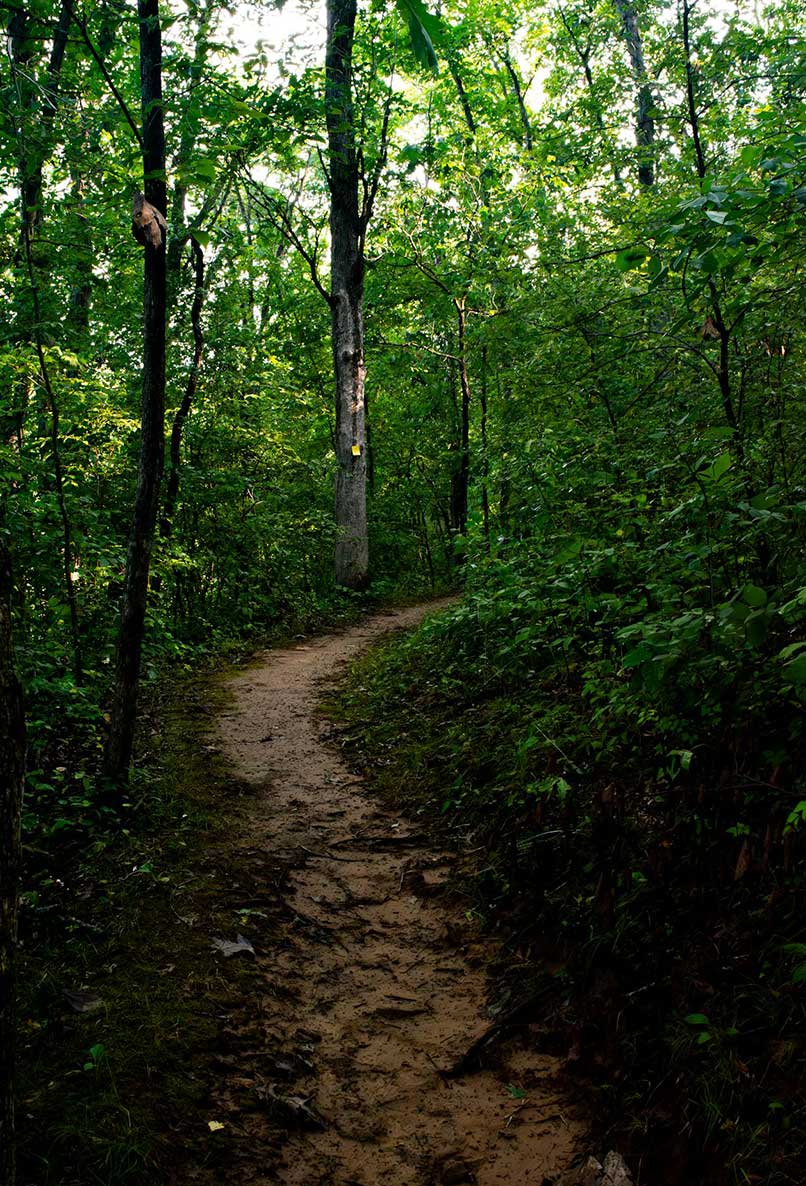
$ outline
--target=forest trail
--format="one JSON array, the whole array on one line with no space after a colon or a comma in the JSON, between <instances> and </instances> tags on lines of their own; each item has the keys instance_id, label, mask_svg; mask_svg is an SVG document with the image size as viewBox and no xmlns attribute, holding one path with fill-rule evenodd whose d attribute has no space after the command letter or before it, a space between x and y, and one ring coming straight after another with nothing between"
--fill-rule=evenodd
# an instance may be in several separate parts
<instances>
[{"instance_id":1,"label":"forest trail","mask_svg":"<svg viewBox=\"0 0 806 1186\"><path fill-rule=\"evenodd\" d=\"M263 1060L266 1096L274 1111L287 1114L289 1131L278 1168L260 1161L260 1129L249 1132L256 1151L250 1168L234 1167L240 1183L280 1182L285 1186L407 1186L469 1182L484 1186L538 1186L553 1181L571 1160L586 1132L557 1083L558 1060L510 1042L496 1052L496 1070L481 1070L451 1079L443 1074L491 1022L484 1014L486 962L492 950L457 909L438 896L452 858L430 848L411 823L373 801L344 761L316 707L323 688L359 652L387 632L413 626L442 603L431 604L378 614L345 632L270 651L230 681L234 702L218 723L219 739L239 778L254 788L245 852L270 852L287 863L289 916L278 948L257 954L257 997L246 1011L272 1055ZM226 1076L220 1084L222 1108L229 1090Z\"/></svg>"}]
</instances>

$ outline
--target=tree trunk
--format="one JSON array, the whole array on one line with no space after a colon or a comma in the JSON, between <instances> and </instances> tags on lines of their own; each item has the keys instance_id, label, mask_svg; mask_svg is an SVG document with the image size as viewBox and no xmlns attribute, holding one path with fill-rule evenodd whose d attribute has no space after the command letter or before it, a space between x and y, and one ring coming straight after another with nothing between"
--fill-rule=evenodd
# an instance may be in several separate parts
<instances>
[{"instance_id":1,"label":"tree trunk","mask_svg":"<svg viewBox=\"0 0 806 1186\"><path fill-rule=\"evenodd\" d=\"M458 341L458 367L461 393L459 463L456 477L455 528L462 537L467 534L470 459L469 431L470 421L470 388L467 362L465 297L454 300L457 317Z\"/></svg>"},{"instance_id":2,"label":"tree trunk","mask_svg":"<svg viewBox=\"0 0 806 1186\"><path fill-rule=\"evenodd\" d=\"M482 348L481 357L481 368L480 406L481 414L480 425L481 447L481 486L483 529L484 537L488 551L490 543L489 475L490 471L488 440L488 377L487 348L485 344Z\"/></svg>"},{"instance_id":3,"label":"tree trunk","mask_svg":"<svg viewBox=\"0 0 806 1186\"><path fill-rule=\"evenodd\" d=\"M174 417L170 440L169 467L161 529L163 537L171 536L179 489L182 437L185 423L192 407L198 383L198 378L204 351L204 335L201 323L201 314L204 295L205 262L202 247L191 237L191 247L194 271L194 296L191 311L191 321L194 339L194 354L182 401Z\"/></svg>"},{"instance_id":4,"label":"tree trunk","mask_svg":"<svg viewBox=\"0 0 806 1186\"><path fill-rule=\"evenodd\" d=\"M93 248L91 232L87 216L83 209L84 189L84 178L78 168L72 168L72 209L70 217L71 228L76 244L67 317L67 323L73 335L76 348L85 348L88 344L93 276L92 270Z\"/></svg>"},{"instance_id":5,"label":"tree trunk","mask_svg":"<svg viewBox=\"0 0 806 1186\"><path fill-rule=\"evenodd\" d=\"M730 359L731 332L725 321L718 290L712 275L707 281L712 311L712 320L719 339L719 360L717 376L725 419L732 432L737 458L742 461L744 454L740 420L734 404L731 380ZM690 28L691 5L688 0L682 0L682 31L686 76L686 100L694 150L697 176L702 186L708 172L696 100Z\"/></svg>"},{"instance_id":6,"label":"tree trunk","mask_svg":"<svg viewBox=\"0 0 806 1186\"><path fill-rule=\"evenodd\" d=\"M56 110L59 83L72 11L72 0L63 0L49 60L45 98L37 112L36 88L32 85L28 13L15 13L9 23L11 69L20 107L16 138L19 154L18 161L21 204L20 211L20 247L28 277L33 315L31 336L35 344L40 370L40 376L50 418L50 438L55 490L63 534L62 562L65 594L70 613L75 681L82 683L82 664L77 599L72 577L73 567L72 531L65 494L59 423L59 407L50 380L44 347L39 283L34 255L34 237L42 222L43 167L48 155L52 125ZM33 128L26 122L26 108L32 117L31 124L37 123L39 139L32 143ZM19 306L16 312L18 331L22 329L24 313Z\"/></svg>"},{"instance_id":7,"label":"tree trunk","mask_svg":"<svg viewBox=\"0 0 806 1186\"><path fill-rule=\"evenodd\" d=\"M14 1072L15 990L14 969L17 928L18 889L20 858L20 822L25 762L25 728L21 689L15 675L11 637L12 578L9 553L0 536L0 1186L14 1186L15 1172Z\"/></svg>"},{"instance_id":8,"label":"tree trunk","mask_svg":"<svg viewBox=\"0 0 806 1186\"><path fill-rule=\"evenodd\" d=\"M30 78L26 79L24 99L27 103L36 126L36 141L30 136L26 136L25 147L20 164L20 182L24 224L21 237L23 242L34 239L42 221L43 166L51 150L52 128L57 109L61 74L73 11L73 0L62 0L59 16L53 37L46 75L38 87ZM28 68L32 59L30 17L24 6L13 13L9 21L9 29L12 58L18 66Z\"/></svg>"},{"instance_id":9,"label":"tree trunk","mask_svg":"<svg viewBox=\"0 0 806 1186\"><path fill-rule=\"evenodd\" d=\"M151 555L157 518L164 453L166 317L166 254L164 241L156 246L144 246L143 374L141 416L141 446L136 498L126 563L109 734L105 756L105 773L118 787L126 781L132 753ZM144 191L146 199L164 215L166 211L165 154L162 96L162 52L158 0L138 0L143 136Z\"/></svg>"},{"instance_id":10,"label":"tree trunk","mask_svg":"<svg viewBox=\"0 0 806 1186\"><path fill-rule=\"evenodd\" d=\"M198 23L195 36L194 55L189 68L190 83L188 105L182 123L182 133L173 168L181 175L181 168L191 160L196 147L202 115L203 105L195 101L194 93L198 88L202 79L210 47L208 39L215 5L213 0L206 0L198 13ZM178 179L174 185L169 223L171 238L167 251L167 268L171 290L171 302L172 308L179 285L182 251L186 238L186 216L187 184Z\"/></svg>"},{"instance_id":11,"label":"tree trunk","mask_svg":"<svg viewBox=\"0 0 806 1186\"><path fill-rule=\"evenodd\" d=\"M642 41L634 7L630 0L614 0L615 6L621 18L633 75L637 88L635 136L638 149L638 178L641 185L648 187L654 185L654 149L655 130L654 119L650 113L655 105L643 55Z\"/></svg>"},{"instance_id":12,"label":"tree trunk","mask_svg":"<svg viewBox=\"0 0 806 1186\"><path fill-rule=\"evenodd\" d=\"M450 73L456 87L457 93L472 143L475 142L477 128L464 84L454 57L449 55L448 64Z\"/></svg>"},{"instance_id":13,"label":"tree trunk","mask_svg":"<svg viewBox=\"0 0 806 1186\"><path fill-rule=\"evenodd\" d=\"M366 498L367 472L364 388L365 374L363 314L364 276L364 228L358 198L359 166L356 152L351 63L356 15L356 0L327 0L326 111L330 195L331 265L330 293L332 346L336 392L336 418L335 443L337 465L335 499L336 540L335 575L337 584L354 589L366 585L369 565Z\"/></svg>"},{"instance_id":14,"label":"tree trunk","mask_svg":"<svg viewBox=\"0 0 806 1186\"><path fill-rule=\"evenodd\" d=\"M516 100L523 131L525 149L530 153L533 149L533 138L530 118L526 106L522 84L512 62L508 47L504 47L502 60L510 80Z\"/></svg>"}]
</instances>

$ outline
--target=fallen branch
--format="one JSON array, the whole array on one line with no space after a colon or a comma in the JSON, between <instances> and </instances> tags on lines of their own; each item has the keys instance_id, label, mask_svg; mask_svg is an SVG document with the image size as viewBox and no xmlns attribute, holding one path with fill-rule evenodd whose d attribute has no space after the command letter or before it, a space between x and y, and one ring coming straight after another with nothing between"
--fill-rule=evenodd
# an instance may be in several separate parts
<instances>
[{"instance_id":1,"label":"fallen branch","mask_svg":"<svg viewBox=\"0 0 806 1186\"><path fill-rule=\"evenodd\" d=\"M352 858L339 856L329 853L318 852L307 847L301 844L295 846L297 851L300 851L308 856L320 859L329 860L345 863L361 863L364 858L358 857Z\"/></svg>"},{"instance_id":2,"label":"fallen branch","mask_svg":"<svg viewBox=\"0 0 806 1186\"><path fill-rule=\"evenodd\" d=\"M543 988L511 1007L491 1024L466 1050L445 1073L453 1079L466 1073L479 1069L482 1055L493 1042L503 1036L509 1029L528 1022L535 1007L539 1003L548 995L550 988L545 985Z\"/></svg>"}]
</instances>

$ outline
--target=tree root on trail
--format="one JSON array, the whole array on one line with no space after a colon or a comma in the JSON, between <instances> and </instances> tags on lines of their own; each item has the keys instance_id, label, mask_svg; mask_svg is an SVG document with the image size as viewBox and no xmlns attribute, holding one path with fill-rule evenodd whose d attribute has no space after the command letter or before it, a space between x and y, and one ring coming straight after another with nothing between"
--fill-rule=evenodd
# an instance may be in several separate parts
<instances>
[{"instance_id":1,"label":"tree root on trail","mask_svg":"<svg viewBox=\"0 0 806 1186\"><path fill-rule=\"evenodd\" d=\"M495 1041L505 1038L510 1029L526 1024L533 1020L532 1014L536 1006L544 1000L549 993L549 989L545 987L510 1007L491 1024L444 1073L451 1078L456 1078L481 1068L481 1061L484 1054Z\"/></svg>"}]
</instances>

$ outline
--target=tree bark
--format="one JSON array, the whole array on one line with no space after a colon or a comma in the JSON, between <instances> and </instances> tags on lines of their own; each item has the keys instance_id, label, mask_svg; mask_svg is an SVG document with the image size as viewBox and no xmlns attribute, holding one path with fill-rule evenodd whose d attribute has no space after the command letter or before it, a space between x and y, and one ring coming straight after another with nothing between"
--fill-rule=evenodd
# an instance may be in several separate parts
<instances>
[{"instance_id":1,"label":"tree bark","mask_svg":"<svg viewBox=\"0 0 806 1186\"><path fill-rule=\"evenodd\" d=\"M72 192L73 210L71 214L71 224L77 245L67 315L67 323L79 348L88 346L93 275L92 271L93 247L89 222L83 208L84 190L84 179L79 169L75 167L72 171Z\"/></svg>"},{"instance_id":2,"label":"tree bark","mask_svg":"<svg viewBox=\"0 0 806 1186\"><path fill-rule=\"evenodd\" d=\"M628 0L614 0L615 6L621 18L633 75L637 88L635 136L638 149L638 180L642 186L651 187L655 180L654 157L655 123L650 113L655 105L644 59L642 42L634 5Z\"/></svg>"},{"instance_id":3,"label":"tree bark","mask_svg":"<svg viewBox=\"0 0 806 1186\"><path fill-rule=\"evenodd\" d=\"M51 148L50 140L58 103L61 74L73 12L73 0L63 0L54 34L46 74L39 88L28 82L27 92L32 115L36 120L38 131L38 142L33 144L30 137L26 137L26 148L20 162L20 181L24 224L22 236L24 241L33 241L42 221L43 168ZM29 66L31 60L29 16L24 7L19 11L13 13L8 24L13 57L18 65Z\"/></svg>"},{"instance_id":4,"label":"tree bark","mask_svg":"<svg viewBox=\"0 0 806 1186\"><path fill-rule=\"evenodd\" d=\"M450 73L456 87L457 93L471 140L475 141L477 130L476 124L459 69L453 56L448 56L448 64Z\"/></svg>"},{"instance_id":5,"label":"tree bark","mask_svg":"<svg viewBox=\"0 0 806 1186\"><path fill-rule=\"evenodd\" d=\"M62 565L65 593L70 615L73 656L73 667L75 682L80 685L83 680L83 667L77 597L73 579L74 554L71 523L65 495L64 474L61 453L59 406L50 379L42 337L39 292L34 266L30 236L30 228L23 210L22 229L34 314L34 337L43 389L45 393L50 420L50 440L56 498L59 509L62 528Z\"/></svg>"},{"instance_id":6,"label":"tree bark","mask_svg":"<svg viewBox=\"0 0 806 1186\"><path fill-rule=\"evenodd\" d=\"M363 305L364 287L364 233L369 212L358 207L359 165L356 150L352 87L352 54L356 15L356 0L327 0L326 91L325 95L330 196L331 266L330 298L332 347L336 392L336 420L335 435L336 463L335 517L336 523L335 576L337 584L354 589L367 584L369 566L366 491L367 481Z\"/></svg>"},{"instance_id":7,"label":"tree bark","mask_svg":"<svg viewBox=\"0 0 806 1186\"><path fill-rule=\"evenodd\" d=\"M460 420L459 462L455 480L454 525L459 535L464 536L467 532L470 463L469 429L470 423L470 386L467 359L465 297L453 299L457 317L458 345L458 367L461 395Z\"/></svg>"},{"instance_id":8,"label":"tree bark","mask_svg":"<svg viewBox=\"0 0 806 1186\"><path fill-rule=\"evenodd\" d=\"M20 247L28 277L33 314L31 335L35 345L40 371L40 376L50 418L50 438L54 483L63 533L62 564L66 600L70 613L75 683L82 683L82 664L77 599L72 577L74 559L71 526L65 495L59 424L59 408L51 382L44 347L39 283L34 255L34 235L42 223L43 166L48 154L51 128L56 109L59 83L72 11L72 0L63 0L51 51L41 109L37 112L30 75L32 55L29 40L28 13L15 13L9 23L12 73L20 107L16 136L19 152L18 162L20 191ZM33 148L25 108L38 118L40 140ZM22 328L22 310L17 308L17 327Z\"/></svg>"},{"instance_id":9,"label":"tree bark","mask_svg":"<svg viewBox=\"0 0 806 1186\"><path fill-rule=\"evenodd\" d=\"M14 671L11 632L12 579L9 552L0 536L0 1186L15 1186L15 1166L14 1065L15 1055L15 953L17 938L18 891L21 848L20 839L20 822L25 764L25 727L21 689Z\"/></svg>"},{"instance_id":10,"label":"tree bark","mask_svg":"<svg viewBox=\"0 0 806 1186\"><path fill-rule=\"evenodd\" d=\"M105 753L105 773L116 787L126 782L132 755L151 556L159 505L159 495L164 457L166 312L166 254L164 241L156 246L144 246L143 355L140 456L136 497L126 563L108 741ZM158 0L138 0L143 141L144 192L147 201L166 215L165 150L162 93L162 52Z\"/></svg>"},{"instance_id":11,"label":"tree bark","mask_svg":"<svg viewBox=\"0 0 806 1186\"><path fill-rule=\"evenodd\" d=\"M683 0L682 11L682 31L685 60L686 88L686 98L690 125L695 156L697 176L701 182L705 178L707 170L699 123L699 114L696 102L690 31L690 14L691 6L687 0Z\"/></svg>"},{"instance_id":12,"label":"tree bark","mask_svg":"<svg viewBox=\"0 0 806 1186\"><path fill-rule=\"evenodd\" d=\"M505 46L502 56L503 63L510 80L517 104L524 137L524 147L530 153L533 149L533 138L530 118L526 106L522 84L512 62L508 47Z\"/></svg>"},{"instance_id":13,"label":"tree bark","mask_svg":"<svg viewBox=\"0 0 806 1186\"><path fill-rule=\"evenodd\" d=\"M483 533L487 548L489 551L490 540L489 477L490 473L488 431L488 369L487 348L485 344L481 351L480 422L481 450L481 488Z\"/></svg>"},{"instance_id":14,"label":"tree bark","mask_svg":"<svg viewBox=\"0 0 806 1186\"><path fill-rule=\"evenodd\" d=\"M208 39L215 5L213 0L206 0L200 10L196 32L193 58L189 68L189 109L183 121L183 129L173 168L179 171L188 164L196 147L201 122L202 104L194 104L194 94L202 79L209 49ZM171 240L167 249L167 270L172 287L171 302L173 307L174 288L178 288L182 251L186 238L186 216L187 184L178 179L173 188L169 225L171 234Z\"/></svg>"},{"instance_id":15,"label":"tree bark","mask_svg":"<svg viewBox=\"0 0 806 1186\"><path fill-rule=\"evenodd\" d=\"M730 362L731 332L725 321L718 290L713 277L709 276L707 281L712 311L712 320L718 335L719 343L719 359L717 378L726 422L732 431L737 458L742 461L744 455L740 419L734 405L731 379ZM691 5L688 0L682 0L682 31L686 78L686 99L695 157L695 166L698 179L702 185L708 173L696 99L690 27L690 17Z\"/></svg>"},{"instance_id":16,"label":"tree bark","mask_svg":"<svg viewBox=\"0 0 806 1186\"><path fill-rule=\"evenodd\" d=\"M175 415L171 431L168 475L161 529L162 535L166 538L171 535L179 489L182 439L184 426L193 404L198 383L198 378L204 351L204 335L201 323L201 314L204 295L205 262L202 247L191 237L191 247L194 271L194 295L191 310L191 321L194 340L194 354L182 401Z\"/></svg>"}]
</instances>

